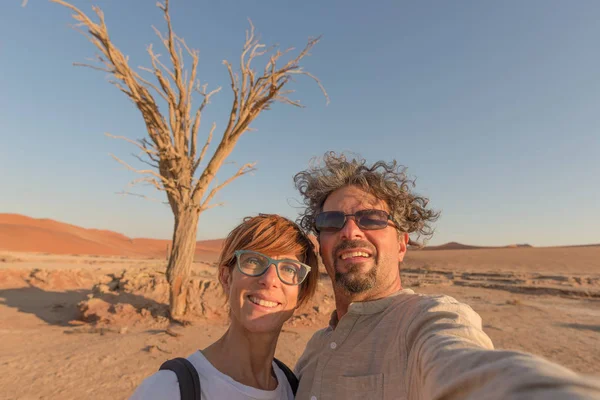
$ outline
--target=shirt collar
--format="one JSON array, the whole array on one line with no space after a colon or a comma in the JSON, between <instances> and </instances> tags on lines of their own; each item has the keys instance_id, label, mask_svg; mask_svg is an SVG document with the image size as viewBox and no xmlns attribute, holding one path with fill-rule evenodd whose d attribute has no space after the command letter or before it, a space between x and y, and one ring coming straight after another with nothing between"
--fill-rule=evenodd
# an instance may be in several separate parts
<instances>
[{"instance_id":1,"label":"shirt collar","mask_svg":"<svg viewBox=\"0 0 600 400\"><path fill-rule=\"evenodd\" d=\"M354 302L349 305L348 314L367 315L375 314L384 311L395 299L399 294L414 294L414 291L410 289L402 289L386 297L379 299L370 301L358 302ZM329 323L330 329L335 329L339 321L338 318L337 310L333 310Z\"/></svg>"}]
</instances>

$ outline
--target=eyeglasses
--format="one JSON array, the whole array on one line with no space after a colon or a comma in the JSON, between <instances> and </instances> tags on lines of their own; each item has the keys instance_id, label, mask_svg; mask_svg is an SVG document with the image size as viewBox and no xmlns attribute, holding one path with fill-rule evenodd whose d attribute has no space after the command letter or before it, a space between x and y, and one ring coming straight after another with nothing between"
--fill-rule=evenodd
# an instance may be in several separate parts
<instances>
[{"instance_id":1,"label":"eyeglasses","mask_svg":"<svg viewBox=\"0 0 600 400\"><path fill-rule=\"evenodd\" d=\"M357 211L353 214L346 214L341 211L332 211L322 212L317 215L315 219L315 227L317 232L324 231L338 231L342 229L347 221L348 217L353 217L358 227L365 230L377 230L386 228L388 225L388 221L394 222L391 215L385 211L372 209L371 209Z\"/></svg>"},{"instance_id":2,"label":"eyeglasses","mask_svg":"<svg viewBox=\"0 0 600 400\"><path fill-rule=\"evenodd\" d=\"M271 265L275 265L277 274L282 283L289 285L299 285L304 281L311 269L311 267L296 260L284 259L274 259L258 252L247 250L238 250L234 252L236 257L238 270L243 274L248 276L255 277L263 275Z\"/></svg>"}]
</instances>

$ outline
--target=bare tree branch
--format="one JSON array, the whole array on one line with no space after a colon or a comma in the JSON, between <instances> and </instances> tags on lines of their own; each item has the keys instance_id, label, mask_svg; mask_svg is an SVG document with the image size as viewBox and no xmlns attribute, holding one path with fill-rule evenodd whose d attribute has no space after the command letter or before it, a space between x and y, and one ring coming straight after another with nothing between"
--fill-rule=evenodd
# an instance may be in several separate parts
<instances>
[{"instance_id":1,"label":"bare tree branch","mask_svg":"<svg viewBox=\"0 0 600 400\"><path fill-rule=\"evenodd\" d=\"M112 73L114 72L110 69L97 66L89 64L83 63L73 63L74 66L78 66L90 68L99 71L108 73Z\"/></svg>"},{"instance_id":2,"label":"bare tree branch","mask_svg":"<svg viewBox=\"0 0 600 400\"><path fill-rule=\"evenodd\" d=\"M157 199L153 197L148 196L137 193L130 192L126 191L122 191L120 192L116 192L116 194L125 196L126 195L138 197L151 201L160 203L168 205L169 203L162 200Z\"/></svg>"},{"instance_id":3,"label":"bare tree branch","mask_svg":"<svg viewBox=\"0 0 600 400\"><path fill-rule=\"evenodd\" d=\"M289 99L285 94L293 92L286 90L284 95L280 93L285 85L290 81L293 75L304 75L316 81L329 103L329 98L318 78L302 69L300 62L321 38L310 39L305 47L296 57L284 64L282 68L277 68L277 63L281 57L289 51L277 51L271 55L262 75L257 78L251 64L255 58L266 54L269 50L260 50L265 47L259 43L255 36L253 25L250 20L250 29L246 33L246 39L241 55L240 62L241 80L234 72L231 64L227 60L223 62L227 69L229 74L234 97L229 120L222 137L221 141L209 163L198 180L192 193L195 202L200 200L218 170L237 142L240 136L249 129L250 123L264 110L269 109L274 102L280 102L300 107L300 102Z\"/></svg>"},{"instance_id":4,"label":"bare tree branch","mask_svg":"<svg viewBox=\"0 0 600 400\"><path fill-rule=\"evenodd\" d=\"M132 156L137 159L141 162L155 169L158 169L159 167L155 162L153 165L153 163L143 159L138 155L133 153L131 153Z\"/></svg>"},{"instance_id":5,"label":"bare tree branch","mask_svg":"<svg viewBox=\"0 0 600 400\"><path fill-rule=\"evenodd\" d=\"M120 87L137 106L140 110L148 128L148 133L151 138L157 145L168 147L169 145L159 133L166 131L164 121L153 98L146 88L138 80L139 75L132 70L128 64L128 59L112 43L108 34L102 11L96 7L92 7L99 19L99 23L95 23L85 14L79 9L63 0L51 0L54 2L62 5L70 9L74 12L73 18L81 23L79 24L88 28L88 32L87 37L98 49L102 55L101 59L107 68L117 80L123 82L127 88L125 91L123 86Z\"/></svg>"},{"instance_id":6,"label":"bare tree branch","mask_svg":"<svg viewBox=\"0 0 600 400\"><path fill-rule=\"evenodd\" d=\"M158 190L162 190L166 191L168 195L176 201L181 201L178 196L179 196L179 191L177 191L177 187L176 182L157 173L152 170L143 170L137 169L133 167L113 154L110 154L111 157L129 170L139 174L145 174L153 176L160 185L154 185Z\"/></svg>"},{"instance_id":7,"label":"bare tree branch","mask_svg":"<svg viewBox=\"0 0 600 400\"><path fill-rule=\"evenodd\" d=\"M202 113L206 105L210 103L210 98L221 90L221 87L218 88L208 93L206 91L206 85L204 85L201 90L197 89L192 89L202 95L203 97L202 103L201 103L196 112L194 119L189 135L190 135L191 145L189 156L191 160L196 160L197 142L198 131L200 127ZM209 143L212 137L212 133L216 125L213 123L209 137L208 141ZM205 154L201 153L199 164L203 155ZM194 167L192 174L196 171Z\"/></svg>"},{"instance_id":8,"label":"bare tree branch","mask_svg":"<svg viewBox=\"0 0 600 400\"><path fill-rule=\"evenodd\" d=\"M155 155L157 152L153 150L149 150L145 145L143 141L137 142L126 137L113 135L109 133L105 133L105 136L115 139L118 139L123 140L134 145L139 148L142 152Z\"/></svg>"},{"instance_id":9,"label":"bare tree branch","mask_svg":"<svg viewBox=\"0 0 600 400\"><path fill-rule=\"evenodd\" d=\"M169 99L165 93L159 89L156 85L145 79L140 76L139 79L143 84L151 88L162 98L168 103ZM153 73L153 70L150 69L145 67L137 67L141 70L148 72Z\"/></svg>"},{"instance_id":10,"label":"bare tree branch","mask_svg":"<svg viewBox=\"0 0 600 400\"><path fill-rule=\"evenodd\" d=\"M110 154L111 157L124 166L128 169L139 174L148 174L153 176L160 180L163 184L167 184L171 183L168 180L152 170L139 170L133 167L113 154Z\"/></svg>"},{"instance_id":11,"label":"bare tree branch","mask_svg":"<svg viewBox=\"0 0 600 400\"><path fill-rule=\"evenodd\" d=\"M210 192L206 198L202 203L199 210L203 211L210 208L210 202L213 198L221 189L241 176L256 170L255 167L256 163L247 163L240 168L236 173L221 184L213 188Z\"/></svg>"},{"instance_id":12,"label":"bare tree branch","mask_svg":"<svg viewBox=\"0 0 600 400\"><path fill-rule=\"evenodd\" d=\"M215 203L207 205L203 205L202 208L203 211L217 207L224 206L225 204L225 202L221 202L219 203Z\"/></svg>"},{"instance_id":13,"label":"bare tree branch","mask_svg":"<svg viewBox=\"0 0 600 400\"><path fill-rule=\"evenodd\" d=\"M192 176L194 176L196 171L203 159L210 144L212 140L213 134L216 127L216 126L215 122L213 124L210 131L204 146L203 147L199 156L194 163L192 169Z\"/></svg>"}]
</instances>

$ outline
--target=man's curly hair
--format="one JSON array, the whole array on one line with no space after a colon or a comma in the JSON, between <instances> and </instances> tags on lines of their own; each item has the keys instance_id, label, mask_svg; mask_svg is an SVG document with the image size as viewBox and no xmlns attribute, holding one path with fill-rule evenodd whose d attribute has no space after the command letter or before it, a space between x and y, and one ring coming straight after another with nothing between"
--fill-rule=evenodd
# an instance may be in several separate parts
<instances>
[{"instance_id":1,"label":"man's curly hair","mask_svg":"<svg viewBox=\"0 0 600 400\"><path fill-rule=\"evenodd\" d=\"M294 177L295 186L302 196L306 209L298 219L298 224L304 229L317 233L315 227L315 216L322 211L323 204L331 193L345 186L354 185L382 200L388 205L390 213L399 231L411 234L415 233L420 237L427 239L432 236L434 230L430 224L439 218L439 213L427 208L429 200L410 191L415 185L415 181L408 178L406 174L406 168L400 165L394 160L390 162L378 161L369 166L366 160L357 155L349 161L344 153L326 152L320 164L316 158L312 160L308 169L298 173ZM417 242L410 241L414 246Z\"/></svg>"}]
</instances>

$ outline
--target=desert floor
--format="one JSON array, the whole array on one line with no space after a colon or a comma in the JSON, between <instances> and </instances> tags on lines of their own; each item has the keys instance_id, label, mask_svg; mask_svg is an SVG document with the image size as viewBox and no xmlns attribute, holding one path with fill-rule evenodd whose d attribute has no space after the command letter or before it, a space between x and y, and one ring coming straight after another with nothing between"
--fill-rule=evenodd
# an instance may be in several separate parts
<instances>
[{"instance_id":1,"label":"desert floor","mask_svg":"<svg viewBox=\"0 0 600 400\"><path fill-rule=\"evenodd\" d=\"M161 260L141 260L116 257L56 256L45 254L0 252L0 397L4 399L126 399L143 379L154 372L168 358L187 355L217 339L226 329L227 320L223 313L222 301L212 265L200 262L194 265L196 312L192 325L184 329L182 336L175 337L164 332L168 322L165 317L167 294L164 273L165 262ZM580 372L600 376L600 246L591 247L410 251L402 269L403 285L421 293L444 293L469 304L482 316L485 330L498 348L515 349L535 353ZM326 325L333 306L331 285L324 274L315 300L299 311L285 326L279 341L277 356L289 365L293 365L314 331Z\"/></svg>"}]
</instances>

